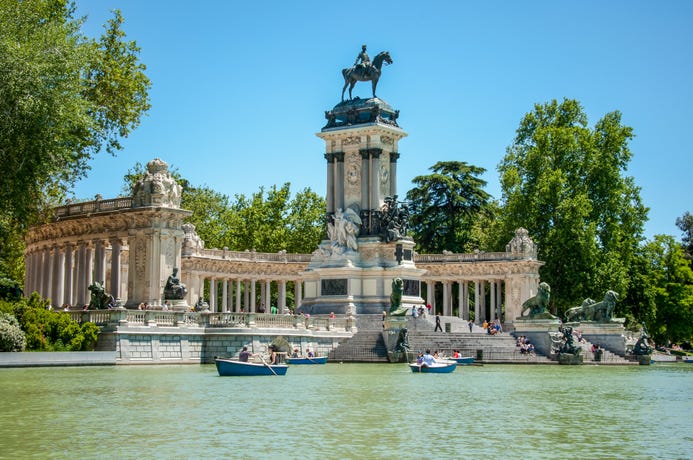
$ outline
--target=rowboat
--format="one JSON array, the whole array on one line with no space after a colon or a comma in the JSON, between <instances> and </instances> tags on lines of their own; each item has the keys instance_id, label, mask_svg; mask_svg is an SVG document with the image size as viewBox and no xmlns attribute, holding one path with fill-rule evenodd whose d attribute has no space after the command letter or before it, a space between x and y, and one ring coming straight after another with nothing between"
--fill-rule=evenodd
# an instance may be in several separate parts
<instances>
[{"instance_id":1,"label":"rowboat","mask_svg":"<svg viewBox=\"0 0 693 460\"><path fill-rule=\"evenodd\" d=\"M288 368L287 364L276 364L272 365L267 363L247 362L242 362L237 360L224 358L215 358L215 362L217 370L220 376L246 376L269 375L285 375Z\"/></svg>"},{"instance_id":2,"label":"rowboat","mask_svg":"<svg viewBox=\"0 0 693 460\"><path fill-rule=\"evenodd\" d=\"M474 364L474 358L472 357L460 357L456 358L452 357L451 358L447 358L448 360L452 360L457 362L458 365L469 365Z\"/></svg>"},{"instance_id":3,"label":"rowboat","mask_svg":"<svg viewBox=\"0 0 693 460\"><path fill-rule=\"evenodd\" d=\"M328 356L322 356L320 357L288 357L285 359L288 364L326 364Z\"/></svg>"},{"instance_id":4,"label":"rowboat","mask_svg":"<svg viewBox=\"0 0 693 460\"><path fill-rule=\"evenodd\" d=\"M409 364L409 365L413 373L448 373L452 372L456 369L457 363L456 361L439 361L430 365L421 365L414 363Z\"/></svg>"}]
</instances>

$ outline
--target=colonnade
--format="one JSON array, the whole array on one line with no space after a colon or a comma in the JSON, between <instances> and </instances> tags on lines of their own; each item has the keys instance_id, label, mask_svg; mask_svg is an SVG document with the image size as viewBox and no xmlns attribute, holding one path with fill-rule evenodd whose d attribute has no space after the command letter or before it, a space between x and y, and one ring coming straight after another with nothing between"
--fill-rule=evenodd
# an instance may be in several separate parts
<instances>
[{"instance_id":1,"label":"colonnade","mask_svg":"<svg viewBox=\"0 0 693 460\"><path fill-rule=\"evenodd\" d=\"M502 279L481 279L457 281L426 279L426 304L432 306L432 312L436 312L446 316L457 316L466 320L471 319L470 306L472 304L475 322L479 324L486 320L492 321L498 318L503 320L503 306L507 304L504 297L505 293L504 286L506 282ZM442 305L436 305L435 289L438 284L442 284ZM453 285L458 285L457 302L457 314L454 315Z\"/></svg>"},{"instance_id":2,"label":"colonnade","mask_svg":"<svg viewBox=\"0 0 693 460\"><path fill-rule=\"evenodd\" d=\"M126 265L122 263L121 255L126 247L122 238L114 237L64 242L28 248L25 258L26 269L24 292L28 294L35 291L51 301L52 307L59 307L64 304L81 306L89 303L90 297L88 288L95 281L105 284L106 291L118 299L126 290L122 282L127 279Z\"/></svg>"},{"instance_id":3,"label":"colonnade","mask_svg":"<svg viewBox=\"0 0 693 460\"><path fill-rule=\"evenodd\" d=\"M281 278L277 279L269 278L223 277L216 275L203 274L191 272L186 275L189 293L189 301L191 305L197 302L199 298L206 298L211 312L242 312L253 313L258 312L263 308L266 313L270 313L273 284L277 294L277 301L276 306L280 314L285 312L289 306L292 310L301 304L303 293L303 281L297 278L291 279ZM294 305L287 305L287 282L293 282L294 288ZM204 296L206 285L208 290L208 296Z\"/></svg>"}]
</instances>

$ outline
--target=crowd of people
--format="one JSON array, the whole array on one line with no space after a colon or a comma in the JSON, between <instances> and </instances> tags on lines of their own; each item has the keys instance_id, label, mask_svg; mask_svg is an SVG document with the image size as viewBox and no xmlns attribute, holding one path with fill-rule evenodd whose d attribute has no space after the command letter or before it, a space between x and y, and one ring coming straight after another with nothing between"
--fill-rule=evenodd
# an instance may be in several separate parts
<instances>
[{"instance_id":1,"label":"crowd of people","mask_svg":"<svg viewBox=\"0 0 693 460\"><path fill-rule=\"evenodd\" d=\"M490 335L496 335L502 333L502 326L499 319L495 319L493 322L489 323L489 322L485 320L483 324L483 328L489 336Z\"/></svg>"}]
</instances>

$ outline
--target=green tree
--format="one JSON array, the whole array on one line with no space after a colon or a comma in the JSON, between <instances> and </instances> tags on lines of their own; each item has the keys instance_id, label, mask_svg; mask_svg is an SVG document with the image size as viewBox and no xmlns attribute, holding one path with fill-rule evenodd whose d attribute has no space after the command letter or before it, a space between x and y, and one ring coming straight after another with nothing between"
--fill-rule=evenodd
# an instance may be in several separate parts
<instances>
[{"instance_id":1,"label":"green tree","mask_svg":"<svg viewBox=\"0 0 693 460\"><path fill-rule=\"evenodd\" d=\"M627 144L633 136L632 129L621 124L621 114L617 111L606 114L591 130L581 105L577 101L567 99L535 106L521 121L516 137L499 166L502 191L502 209L493 234L503 236L503 241L496 241L495 245L505 244L517 227L526 227L539 248L539 258L547 263L541 269L541 278L552 286L552 304L560 311L578 304L586 297L600 298L608 288L623 294L628 290L631 264L640 244L648 210L641 202L639 189L632 178L624 175L632 155Z\"/></svg>"},{"instance_id":2,"label":"green tree","mask_svg":"<svg viewBox=\"0 0 693 460\"><path fill-rule=\"evenodd\" d=\"M690 214L690 212L686 211L683 216L676 219L676 224L679 229L683 232L682 241L683 246L689 260L693 261L693 215Z\"/></svg>"},{"instance_id":3,"label":"green tree","mask_svg":"<svg viewBox=\"0 0 693 460\"><path fill-rule=\"evenodd\" d=\"M640 272L644 282L646 295L650 301L647 305L649 309L643 317L650 333L657 343L663 343L670 341L676 343L693 340L693 272L683 249L672 236L664 235L656 235L653 240L644 245L642 251L642 260L647 261L647 266Z\"/></svg>"},{"instance_id":4,"label":"green tree","mask_svg":"<svg viewBox=\"0 0 693 460\"><path fill-rule=\"evenodd\" d=\"M411 206L410 229L420 252L441 252L445 250L456 252L464 252L479 248L478 233L474 231L474 222L482 215L489 212L490 195L482 189L487 185L485 181L479 178L486 170L483 168L456 161L437 162L429 169L434 172L429 175L415 177L412 182L416 185L405 195Z\"/></svg>"}]
</instances>

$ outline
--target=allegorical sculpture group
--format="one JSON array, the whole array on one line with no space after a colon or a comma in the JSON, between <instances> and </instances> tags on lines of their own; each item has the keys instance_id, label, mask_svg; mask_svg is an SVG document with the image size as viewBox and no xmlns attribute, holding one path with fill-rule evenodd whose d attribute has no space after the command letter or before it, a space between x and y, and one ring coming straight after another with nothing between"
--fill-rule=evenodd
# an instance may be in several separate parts
<instances>
[{"instance_id":1,"label":"allegorical sculpture group","mask_svg":"<svg viewBox=\"0 0 693 460\"><path fill-rule=\"evenodd\" d=\"M566 322L582 322L586 321L599 322L610 322L612 321L618 294L612 290L608 290L605 295L604 300L600 302L596 302L589 298L584 300L580 306L574 307L567 310L564 317ZM557 319L548 311L550 296L550 287L547 283L543 282L539 284L537 294L524 302L522 306L521 317L529 319ZM522 316L528 311L530 313L526 316Z\"/></svg>"}]
</instances>

